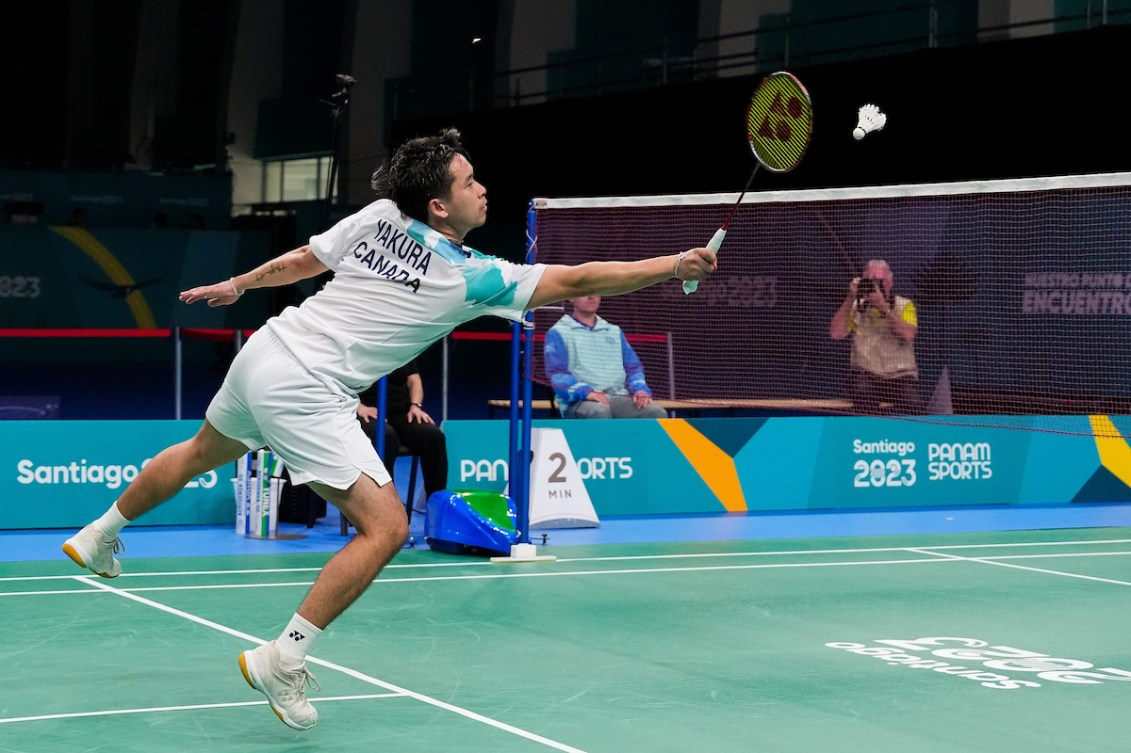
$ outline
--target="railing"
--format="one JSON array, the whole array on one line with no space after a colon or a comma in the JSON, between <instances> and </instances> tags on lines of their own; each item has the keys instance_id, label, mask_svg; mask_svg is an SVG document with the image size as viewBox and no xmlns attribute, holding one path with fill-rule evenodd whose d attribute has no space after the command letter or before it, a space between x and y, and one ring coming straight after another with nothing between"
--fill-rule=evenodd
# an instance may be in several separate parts
<instances>
[{"instance_id":1,"label":"railing","mask_svg":"<svg viewBox=\"0 0 1131 753\"><path fill-rule=\"evenodd\" d=\"M190 339L232 343L234 354L255 330L174 327L148 329L102 328L41 329L37 328L0 328L0 338L68 338L83 339L106 338L142 338L171 340L173 347L172 361L174 418L182 419L184 355L183 340ZM442 341L442 419L447 420L449 400L449 340L491 342L511 342L512 334L500 332L454 332ZM631 344L643 343L664 344L672 391L668 398L674 400L674 352L671 333L654 335L644 334L625 335ZM537 341L544 341L544 334L538 334L533 337Z\"/></svg>"},{"instance_id":2,"label":"railing","mask_svg":"<svg viewBox=\"0 0 1131 753\"><path fill-rule=\"evenodd\" d=\"M449 340L491 342L512 342L513 334L500 332L461 332L457 331L442 340L442 402L441 419L447 421L449 398ZM669 400L676 400L675 389L675 374L673 338L671 332L662 334L626 334L625 338L632 344L650 343L664 345L669 376ZM545 333L539 333L532 336L533 342L545 342Z\"/></svg>"},{"instance_id":3,"label":"railing","mask_svg":"<svg viewBox=\"0 0 1131 753\"><path fill-rule=\"evenodd\" d=\"M172 366L174 387L173 392L174 416L178 420L182 418L183 381L183 340L188 339L232 342L236 352L253 330L172 327L168 328L134 329L98 329L94 328L64 329L0 328L0 338L74 338L78 339L101 338L142 338L171 339L173 344L173 361Z\"/></svg>"},{"instance_id":4,"label":"railing","mask_svg":"<svg viewBox=\"0 0 1131 753\"><path fill-rule=\"evenodd\" d=\"M1081 13L1048 15L1000 24L950 23L961 14L980 11L963 0L918 0L876 10L859 10L813 20L800 20L789 14L765 14L758 27L679 42L664 39L657 43L620 46L613 52L588 54L535 66L516 67L484 76L469 69L462 78L458 70L449 71L442 80L414 77L389 81L391 115L394 119L430 116L428 102L442 101L445 108L467 96L467 110L519 106L568 97L588 96L667 85L671 82L753 74L782 67L822 64L844 60L861 60L890 54L976 43L1018 36L1039 36L1131 22L1131 9L1109 7L1108 0L1089 0ZM904 32L845 45L821 44L819 37L860 40L860 34L836 33L838 27L873 30L901 28ZM570 82L585 70L598 71L583 82ZM917 23L899 25L892 21L912 17ZM437 91L451 94L437 100Z\"/></svg>"}]
</instances>

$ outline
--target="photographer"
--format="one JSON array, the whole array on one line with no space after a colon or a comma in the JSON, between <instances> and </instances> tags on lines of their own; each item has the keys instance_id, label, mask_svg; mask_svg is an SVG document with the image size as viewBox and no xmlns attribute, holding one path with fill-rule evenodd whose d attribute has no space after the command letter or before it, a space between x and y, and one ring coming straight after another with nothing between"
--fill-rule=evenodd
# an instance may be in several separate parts
<instances>
[{"instance_id":1,"label":"photographer","mask_svg":"<svg viewBox=\"0 0 1131 753\"><path fill-rule=\"evenodd\" d=\"M886 261L875 259L866 264L863 276L852 280L846 297L832 319L829 329L830 337L839 340L853 335L850 366L850 388L855 411L867 414L894 413L900 415L922 414L923 406L918 391L918 375L913 344L917 331L917 315L914 303L909 299L892 294L893 274Z\"/></svg>"}]
</instances>

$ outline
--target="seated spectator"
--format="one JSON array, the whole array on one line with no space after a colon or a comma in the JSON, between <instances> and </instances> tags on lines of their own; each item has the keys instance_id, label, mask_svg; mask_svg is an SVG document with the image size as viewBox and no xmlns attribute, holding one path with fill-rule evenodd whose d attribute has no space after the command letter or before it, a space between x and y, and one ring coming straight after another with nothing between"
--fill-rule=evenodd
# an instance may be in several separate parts
<instances>
[{"instance_id":1,"label":"seated spectator","mask_svg":"<svg viewBox=\"0 0 1131 753\"><path fill-rule=\"evenodd\" d=\"M600 296L592 295L571 299L572 313L564 316L548 331L545 342L545 367L555 393L561 415L566 418L667 418L667 411L652 400L652 393L645 380L643 365L620 329L597 314L601 300Z\"/></svg>"},{"instance_id":2,"label":"seated spectator","mask_svg":"<svg viewBox=\"0 0 1131 753\"><path fill-rule=\"evenodd\" d=\"M424 389L417 362L414 360L392 372L386 378L386 412L384 464L391 477L401 444L419 457L426 497L413 507L421 510L428 496L447 487L448 465L445 436L429 414L423 409ZM357 413L363 429L373 442L376 438L376 387L372 386L360 396L361 400Z\"/></svg>"}]
</instances>

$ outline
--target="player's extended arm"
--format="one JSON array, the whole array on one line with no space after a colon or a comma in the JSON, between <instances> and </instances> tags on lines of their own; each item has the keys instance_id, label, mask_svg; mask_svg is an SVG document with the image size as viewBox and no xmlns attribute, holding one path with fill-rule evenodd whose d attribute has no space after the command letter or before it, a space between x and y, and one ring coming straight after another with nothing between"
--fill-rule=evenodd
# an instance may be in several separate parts
<instances>
[{"instance_id":1,"label":"player's extended arm","mask_svg":"<svg viewBox=\"0 0 1131 753\"><path fill-rule=\"evenodd\" d=\"M542 276L528 306L531 309L576 297L590 295L613 296L630 292L659 283L674 276L681 280L705 280L716 268L716 253L706 248L696 248L683 253L630 262L590 262L574 266L549 265Z\"/></svg>"},{"instance_id":2,"label":"player's extended arm","mask_svg":"<svg viewBox=\"0 0 1131 753\"><path fill-rule=\"evenodd\" d=\"M180 293L179 300L190 304L204 299L211 307L233 304L247 289L283 286L314 277L328 270L328 267L317 258L308 246L303 246L287 252L248 272L215 284L196 287Z\"/></svg>"}]
</instances>

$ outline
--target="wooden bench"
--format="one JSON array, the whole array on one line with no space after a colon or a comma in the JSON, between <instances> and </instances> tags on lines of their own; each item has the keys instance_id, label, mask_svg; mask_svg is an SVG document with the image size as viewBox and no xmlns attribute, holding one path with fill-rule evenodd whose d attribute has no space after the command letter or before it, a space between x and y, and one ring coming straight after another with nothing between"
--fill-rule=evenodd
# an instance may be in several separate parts
<instances>
[{"instance_id":1,"label":"wooden bench","mask_svg":"<svg viewBox=\"0 0 1131 753\"><path fill-rule=\"evenodd\" d=\"M703 411L720 411L727 415L733 415L739 410L763 411L767 412L778 411L788 413L845 413L851 411L852 405L848 400L832 398L805 399L799 398L731 399L699 398L688 400L670 400L657 398L652 401L670 411L686 412L691 416L701 415ZM554 401L547 399L536 399L531 401L531 412L543 412L555 418L559 415ZM490 418L494 418L498 410L509 410L512 404L509 399L488 399L488 413Z\"/></svg>"}]
</instances>

